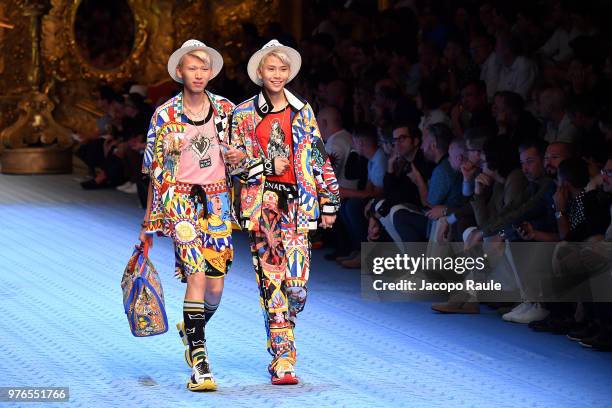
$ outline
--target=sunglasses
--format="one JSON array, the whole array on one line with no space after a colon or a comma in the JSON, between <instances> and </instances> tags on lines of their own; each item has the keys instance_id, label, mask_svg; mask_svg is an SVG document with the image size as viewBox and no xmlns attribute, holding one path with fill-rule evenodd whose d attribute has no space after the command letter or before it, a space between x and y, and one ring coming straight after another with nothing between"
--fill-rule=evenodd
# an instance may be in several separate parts
<instances>
[{"instance_id":1,"label":"sunglasses","mask_svg":"<svg viewBox=\"0 0 612 408\"><path fill-rule=\"evenodd\" d=\"M610 178L612 178L612 168L607 168L609 169L602 168L600 171L600 172L602 176L606 176Z\"/></svg>"}]
</instances>

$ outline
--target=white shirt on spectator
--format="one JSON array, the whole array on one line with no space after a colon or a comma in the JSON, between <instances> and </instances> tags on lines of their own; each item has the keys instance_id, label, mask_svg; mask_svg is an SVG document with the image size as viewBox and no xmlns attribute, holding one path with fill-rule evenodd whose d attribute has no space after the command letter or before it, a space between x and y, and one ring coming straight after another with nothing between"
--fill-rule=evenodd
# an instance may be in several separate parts
<instances>
[{"instance_id":1,"label":"white shirt on spectator","mask_svg":"<svg viewBox=\"0 0 612 408\"><path fill-rule=\"evenodd\" d=\"M443 123L450 127L451 125L451 121L447 114L443 111L439 109L434 109L428 113L423 115L419 124L419 128L422 132L430 125L438 123Z\"/></svg>"},{"instance_id":2,"label":"white shirt on spectator","mask_svg":"<svg viewBox=\"0 0 612 408\"><path fill-rule=\"evenodd\" d=\"M576 142L580 132L572 123L567 113L563 117L558 126L551 121L548 122L546 127L545 140L549 143L557 142L572 143Z\"/></svg>"},{"instance_id":3,"label":"white shirt on spectator","mask_svg":"<svg viewBox=\"0 0 612 408\"><path fill-rule=\"evenodd\" d=\"M492 52L482 65L480 73L480 78L486 85L488 100L491 102L497 89L501 68L501 64L497 58L496 53Z\"/></svg>"},{"instance_id":4,"label":"white shirt on spectator","mask_svg":"<svg viewBox=\"0 0 612 408\"><path fill-rule=\"evenodd\" d=\"M579 36L586 35L590 36L595 34L594 32L588 33L584 33L573 27L569 32L564 28L557 28L544 45L539 49L539 53L543 54L544 56L548 57L557 62L564 62L569 60L573 55L573 50L570 45L570 42Z\"/></svg>"},{"instance_id":5,"label":"white shirt on spectator","mask_svg":"<svg viewBox=\"0 0 612 408\"><path fill-rule=\"evenodd\" d=\"M347 130L343 129L331 135L330 135L325 144L325 149L327 153L331 158L338 181L340 187L352 189L357 189L358 180L350 180L346 179L345 170L346 163L352 147L352 136Z\"/></svg>"},{"instance_id":6,"label":"white shirt on spectator","mask_svg":"<svg viewBox=\"0 0 612 408\"><path fill-rule=\"evenodd\" d=\"M510 91L520 94L526 102L526 100L537 76L538 70L537 65L531 60L522 56L518 56L510 66L502 65L498 82L497 91Z\"/></svg>"}]
</instances>

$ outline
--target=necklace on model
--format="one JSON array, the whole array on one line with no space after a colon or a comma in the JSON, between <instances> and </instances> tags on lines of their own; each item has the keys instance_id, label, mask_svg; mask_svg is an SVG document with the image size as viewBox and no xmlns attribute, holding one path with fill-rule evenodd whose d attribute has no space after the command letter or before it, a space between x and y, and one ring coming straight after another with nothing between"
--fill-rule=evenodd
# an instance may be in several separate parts
<instances>
[{"instance_id":1,"label":"necklace on model","mask_svg":"<svg viewBox=\"0 0 612 408\"><path fill-rule=\"evenodd\" d=\"M207 98L204 98L201 109L199 112L194 112L185 102L183 105L185 109L185 111L189 114L188 117L193 121L199 121L205 118L204 112L208 113L208 109L212 108L211 107L210 103L206 104Z\"/></svg>"}]
</instances>

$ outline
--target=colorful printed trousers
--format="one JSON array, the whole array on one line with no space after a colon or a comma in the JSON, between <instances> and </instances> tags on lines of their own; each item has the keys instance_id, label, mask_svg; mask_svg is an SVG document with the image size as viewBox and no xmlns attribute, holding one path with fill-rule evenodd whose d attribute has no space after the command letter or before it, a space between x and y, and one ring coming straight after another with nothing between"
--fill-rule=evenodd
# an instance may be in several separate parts
<instances>
[{"instance_id":1,"label":"colorful printed trousers","mask_svg":"<svg viewBox=\"0 0 612 408\"><path fill-rule=\"evenodd\" d=\"M273 191L265 191L263 199L259 231L251 232L251 249L256 277L260 293L260 301L266 326L268 351L273 357L269 369L272 374L278 362L285 360L292 364L296 363L296 350L294 342L294 330L297 314L303 310L306 301L310 262L310 245L308 233L296 231L296 213L297 203L294 199L287 202L287 209L279 209L279 195Z\"/></svg>"},{"instance_id":2,"label":"colorful printed trousers","mask_svg":"<svg viewBox=\"0 0 612 408\"><path fill-rule=\"evenodd\" d=\"M207 277L218 278L223 278L231 265L233 257L232 231L229 193L224 180L210 185L200 186L203 193L199 195L194 193L194 185L177 183L172 199L168 218L175 251L175 276L185 283L188 276L201 271L205 273Z\"/></svg>"}]
</instances>

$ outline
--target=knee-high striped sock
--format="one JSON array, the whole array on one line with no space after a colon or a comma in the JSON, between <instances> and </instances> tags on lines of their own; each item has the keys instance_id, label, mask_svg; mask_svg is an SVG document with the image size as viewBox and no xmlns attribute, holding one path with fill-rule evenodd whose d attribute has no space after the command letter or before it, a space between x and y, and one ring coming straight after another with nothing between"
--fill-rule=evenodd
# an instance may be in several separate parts
<instances>
[{"instance_id":1,"label":"knee-high striped sock","mask_svg":"<svg viewBox=\"0 0 612 408\"><path fill-rule=\"evenodd\" d=\"M205 354L205 318L206 320L204 301L197 301L184 299L184 303L183 312L185 332L188 342L190 352L193 359L197 357Z\"/></svg>"},{"instance_id":2,"label":"knee-high striped sock","mask_svg":"<svg viewBox=\"0 0 612 408\"><path fill-rule=\"evenodd\" d=\"M205 323L208 323L216 311L219 305L219 303L215 304L210 303L205 300L204 302L205 314Z\"/></svg>"}]
</instances>

